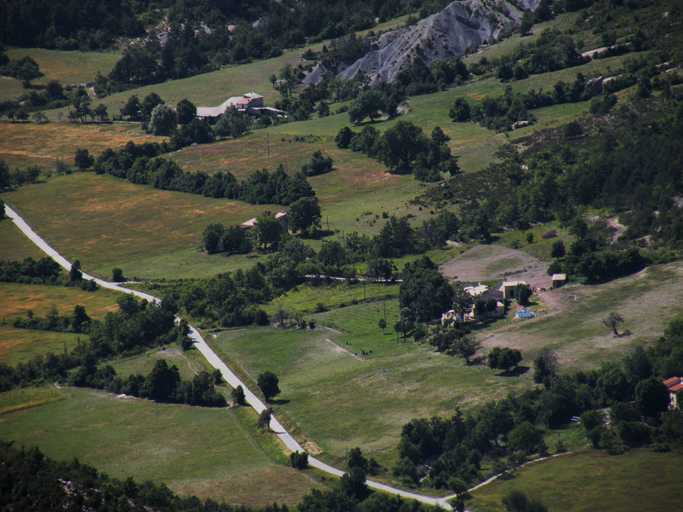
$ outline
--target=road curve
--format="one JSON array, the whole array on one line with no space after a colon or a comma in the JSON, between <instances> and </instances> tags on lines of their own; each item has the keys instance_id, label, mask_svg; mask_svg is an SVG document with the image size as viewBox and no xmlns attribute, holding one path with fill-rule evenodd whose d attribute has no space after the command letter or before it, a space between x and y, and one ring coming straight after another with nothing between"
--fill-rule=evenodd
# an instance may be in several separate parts
<instances>
[{"instance_id":1,"label":"road curve","mask_svg":"<svg viewBox=\"0 0 683 512\"><path fill-rule=\"evenodd\" d=\"M197 348L213 367L220 370L224 379L234 388L241 385L244 390L246 402L258 413L262 412L266 407L262 401L231 371L209 346L195 327L191 326L189 335L193 340ZM71 267L71 263L48 244L5 202L5 213L26 236L43 251L68 271ZM367 479L366 484L371 488L406 498L413 499L431 505L435 505L447 510L452 510L452 506L448 502L454 495L438 498L429 497L409 492ZM293 452L301 452L305 451L294 438L273 415L271 419L270 428L281 440L287 448ZM97 284L104 288L130 294L145 299L150 302L158 302L159 299L151 295L113 283L96 278L83 272L83 277L88 280L94 279ZM309 455L309 465L338 477L342 476L344 472Z\"/></svg>"}]
</instances>

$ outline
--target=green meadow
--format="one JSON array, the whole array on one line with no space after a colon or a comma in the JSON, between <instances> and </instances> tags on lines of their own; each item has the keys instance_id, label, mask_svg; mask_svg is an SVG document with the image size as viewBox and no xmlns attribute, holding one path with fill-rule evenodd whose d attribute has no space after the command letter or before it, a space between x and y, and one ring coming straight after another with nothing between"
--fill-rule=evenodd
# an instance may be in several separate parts
<instances>
[{"instance_id":1,"label":"green meadow","mask_svg":"<svg viewBox=\"0 0 683 512\"><path fill-rule=\"evenodd\" d=\"M228 358L238 362L239 371L253 382L261 372L268 370L279 376L282 393L274 401L276 414L313 453L322 452L322 457L334 463L340 463L348 449L357 446L389 469L396 461L396 447L402 425L416 417L453 414L456 408L468 409L491 399L503 397L512 389L521 389L531 384L530 377L512 378L497 377L494 372L483 366L466 366L462 360L434 352L432 347L398 339L390 326L383 335L377 321L386 313L387 323L392 326L398 313L398 301L394 299L350 306L323 313L304 316L308 320L316 320L315 330L281 329L271 327L242 329L216 334L215 343Z\"/></svg>"},{"instance_id":2,"label":"green meadow","mask_svg":"<svg viewBox=\"0 0 683 512\"><path fill-rule=\"evenodd\" d=\"M472 492L473 499L467 502L467 509L476 512L502 512L507 509L501 504L501 498L512 489L522 490L530 498L539 500L551 510L561 512L586 512L598 510L617 510L621 512L658 512L675 509L683 498L683 493L678 476L681 458L681 452L657 453L644 449L634 449L617 456L593 450L581 450L532 464L515 471L510 479L499 479Z\"/></svg>"},{"instance_id":3,"label":"green meadow","mask_svg":"<svg viewBox=\"0 0 683 512\"><path fill-rule=\"evenodd\" d=\"M40 317L44 317L54 307L60 315L70 315L75 305L83 305L92 319L102 319L107 313L119 310L116 303L117 293L101 289L95 292L87 292L77 289L60 286L36 285L9 283L0 283L0 361L12 365L27 361L37 355L44 355L48 352L57 353L63 352L65 348L70 350L76 346L78 339L86 339L87 335L65 332L37 331L12 327L13 320L18 317L26 318L29 311Z\"/></svg>"},{"instance_id":4,"label":"green meadow","mask_svg":"<svg viewBox=\"0 0 683 512\"><path fill-rule=\"evenodd\" d=\"M10 260L21 261L28 258L38 259L46 255L36 245L27 238L11 220L5 218L0 220L0 260Z\"/></svg>"},{"instance_id":5,"label":"green meadow","mask_svg":"<svg viewBox=\"0 0 683 512\"><path fill-rule=\"evenodd\" d=\"M227 259L221 256L211 257L198 251L203 231L209 223L237 224L260 213L269 206L252 206L241 202L207 198L202 196L156 190L151 187L135 185L117 178L91 173L75 173L70 175L52 177L45 183L27 186L4 196L5 200L49 243L70 260L79 259L84 269L100 277L109 278L113 267L121 267L126 275L132 277L138 275L136 269L124 263L181 251L174 264L163 269L165 277L207 276L223 271ZM147 266L158 275L160 267Z\"/></svg>"},{"instance_id":6,"label":"green meadow","mask_svg":"<svg viewBox=\"0 0 683 512\"><path fill-rule=\"evenodd\" d=\"M257 415L250 408L216 409L156 403L136 398L119 398L115 395L88 389L63 388L19 396L24 391L13 391L0 394L0 411L10 410L0 414L0 439L15 441L18 446L37 446L50 457L69 460L74 457L114 477L124 479L131 475L140 482L150 479L156 483L166 483L173 491L235 504L265 506L275 500L293 505L313 487L320 488L320 484L306 472L301 472L282 466L284 459L278 440L271 434L258 432L256 428ZM45 405L21 409L16 402L33 401L37 398L44 400ZM258 485L268 481L271 485L262 492ZM53 401L55 393L62 395L61 399Z\"/></svg>"},{"instance_id":7,"label":"green meadow","mask_svg":"<svg viewBox=\"0 0 683 512\"><path fill-rule=\"evenodd\" d=\"M44 76L32 81L33 87L39 88L51 80L58 80L63 86L94 81L99 71L106 76L121 57L121 53L111 52L94 52L62 51L37 48L18 48L9 50L5 53L10 59L17 60L27 55L35 60ZM23 89L21 80L2 77L0 81L0 100L17 98L30 91Z\"/></svg>"}]
</instances>

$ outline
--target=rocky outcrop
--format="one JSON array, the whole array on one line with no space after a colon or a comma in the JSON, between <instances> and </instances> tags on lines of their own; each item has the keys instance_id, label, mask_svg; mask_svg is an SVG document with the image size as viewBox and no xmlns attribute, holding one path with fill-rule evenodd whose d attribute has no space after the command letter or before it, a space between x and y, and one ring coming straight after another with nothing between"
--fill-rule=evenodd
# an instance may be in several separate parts
<instances>
[{"instance_id":1,"label":"rocky outcrop","mask_svg":"<svg viewBox=\"0 0 683 512\"><path fill-rule=\"evenodd\" d=\"M451 3L442 11L420 21L414 26L383 34L369 53L343 69L335 70L340 78L348 81L361 71L369 77L372 85L383 83L392 83L399 72L407 66L415 57L419 57L428 65L439 60L460 57L468 47L477 46L497 40L502 34L515 28L520 22L523 12L520 8L534 10L540 0L523 0L515 2L515 6L504 0L464 0ZM305 78L304 83L317 83L325 70L317 67Z\"/></svg>"}]
</instances>

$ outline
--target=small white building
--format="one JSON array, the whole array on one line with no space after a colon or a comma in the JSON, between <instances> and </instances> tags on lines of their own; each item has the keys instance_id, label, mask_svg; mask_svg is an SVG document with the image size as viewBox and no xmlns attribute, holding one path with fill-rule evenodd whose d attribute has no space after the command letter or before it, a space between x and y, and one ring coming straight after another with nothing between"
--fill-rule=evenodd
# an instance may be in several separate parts
<instances>
[{"instance_id":1,"label":"small white building","mask_svg":"<svg viewBox=\"0 0 683 512\"><path fill-rule=\"evenodd\" d=\"M476 286L472 286L464 287L463 290L469 294L474 301L481 299L485 301L492 298L498 301L504 298L503 294L500 290L496 290L489 287L490 286L479 284Z\"/></svg>"}]
</instances>

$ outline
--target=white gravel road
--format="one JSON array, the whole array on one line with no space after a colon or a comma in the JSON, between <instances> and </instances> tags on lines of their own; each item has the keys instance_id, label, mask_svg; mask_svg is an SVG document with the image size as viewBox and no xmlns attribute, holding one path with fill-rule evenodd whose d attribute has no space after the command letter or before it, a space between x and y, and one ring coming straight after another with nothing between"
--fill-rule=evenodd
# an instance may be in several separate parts
<instances>
[{"instance_id":1,"label":"white gravel road","mask_svg":"<svg viewBox=\"0 0 683 512\"><path fill-rule=\"evenodd\" d=\"M223 362L208 345L195 327L190 326L190 335L198 349L212 366L220 370L225 380L234 388L241 385L244 390L246 401L258 414L266 408L264 404ZM12 208L5 204L6 214L29 239L48 255L68 271L71 267L71 263L43 240ZM452 495L438 498L424 496L399 489L367 479L366 484L371 488L429 504L438 506L447 510L453 510L448 501L456 495ZM83 272L83 277L88 280L94 279L97 284L105 288L133 295L157 303L159 299L151 295L135 290L129 289L119 284L98 279ZM289 450L303 452L305 451L273 415L271 420L270 427ZM344 472L309 455L309 464L314 467L338 477L342 476Z\"/></svg>"}]
</instances>

